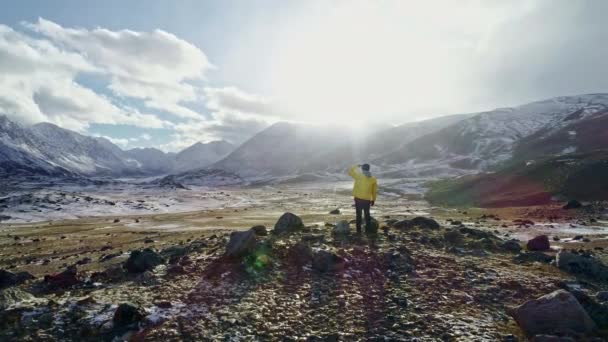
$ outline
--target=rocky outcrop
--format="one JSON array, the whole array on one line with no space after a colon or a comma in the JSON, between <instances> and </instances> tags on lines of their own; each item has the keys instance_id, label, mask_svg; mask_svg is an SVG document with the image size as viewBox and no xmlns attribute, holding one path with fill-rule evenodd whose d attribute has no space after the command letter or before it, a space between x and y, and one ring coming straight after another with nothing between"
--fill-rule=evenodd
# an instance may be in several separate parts
<instances>
[{"instance_id":1,"label":"rocky outcrop","mask_svg":"<svg viewBox=\"0 0 608 342\"><path fill-rule=\"evenodd\" d=\"M534 300L530 300L517 308L512 312L512 316L527 336L534 336L539 334L574 333L591 333L595 328L595 324L574 296L570 293L564 290L558 290Z\"/></svg>"}]
</instances>

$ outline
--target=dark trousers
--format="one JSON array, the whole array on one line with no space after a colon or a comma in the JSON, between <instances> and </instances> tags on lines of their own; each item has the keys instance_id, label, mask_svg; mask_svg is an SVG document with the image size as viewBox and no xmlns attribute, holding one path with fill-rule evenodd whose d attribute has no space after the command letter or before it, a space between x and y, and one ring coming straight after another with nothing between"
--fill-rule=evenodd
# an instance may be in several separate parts
<instances>
[{"instance_id":1,"label":"dark trousers","mask_svg":"<svg viewBox=\"0 0 608 342\"><path fill-rule=\"evenodd\" d=\"M366 227L366 231L371 229L371 220L370 211L371 201L355 198L356 218L356 225L357 233L361 233L362 216L363 211L365 215Z\"/></svg>"}]
</instances>

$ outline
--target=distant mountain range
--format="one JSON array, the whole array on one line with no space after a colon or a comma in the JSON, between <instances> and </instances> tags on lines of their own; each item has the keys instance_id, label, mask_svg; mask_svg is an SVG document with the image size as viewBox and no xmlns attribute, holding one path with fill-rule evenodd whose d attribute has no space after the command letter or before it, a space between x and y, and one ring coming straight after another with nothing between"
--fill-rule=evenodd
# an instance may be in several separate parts
<instances>
[{"instance_id":1,"label":"distant mountain range","mask_svg":"<svg viewBox=\"0 0 608 342\"><path fill-rule=\"evenodd\" d=\"M0 117L0 172L35 172L52 175L70 174L89 175L149 175L174 174L165 180L208 184L201 177L212 177L214 182L265 181L275 179L318 179L330 176L342 175L348 165L364 162L371 162L373 172L385 178L418 177L442 178L502 170L509 166L554 157L585 153L608 147L608 94L588 94L575 96L563 96L510 108L505 108L479 113L451 115L389 128L372 128L355 134L340 126L317 126L282 122L274 124L236 148L226 142L198 143L176 154L149 148L124 151L105 139L88 137L48 124L40 124L25 128L9 121L6 117Z\"/></svg>"},{"instance_id":2,"label":"distant mountain range","mask_svg":"<svg viewBox=\"0 0 608 342\"><path fill-rule=\"evenodd\" d=\"M137 176L158 175L204 168L217 161L231 152L234 148L230 143L223 141L211 142L206 144L198 143L178 153L168 153L152 148L141 148L124 151L105 138L87 136L47 123L41 123L26 127L13 122L4 116L0 116L0 175L29 175L33 174L55 176Z\"/></svg>"},{"instance_id":3,"label":"distant mountain range","mask_svg":"<svg viewBox=\"0 0 608 342\"><path fill-rule=\"evenodd\" d=\"M399 126L354 137L343 129L329 127L321 128L298 124L278 123L261 132L247 141L224 159L209 167L229 171L244 177L281 177L342 172L350 165L362 162L369 162L374 166L373 171L387 177L444 177L468 174L491 170L515 158L532 158L586 151L608 145L605 137L608 131L608 94L590 94L586 95L559 97L511 108L504 108L486 112L446 116Z\"/></svg>"}]
</instances>

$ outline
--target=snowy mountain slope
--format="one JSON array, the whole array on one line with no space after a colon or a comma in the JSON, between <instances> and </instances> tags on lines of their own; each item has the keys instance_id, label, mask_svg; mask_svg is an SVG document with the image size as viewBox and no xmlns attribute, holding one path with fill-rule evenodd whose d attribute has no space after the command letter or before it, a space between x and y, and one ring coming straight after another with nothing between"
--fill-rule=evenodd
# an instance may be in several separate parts
<instances>
[{"instance_id":1,"label":"snowy mountain slope","mask_svg":"<svg viewBox=\"0 0 608 342\"><path fill-rule=\"evenodd\" d=\"M452 115L421 121L409 123L375 132L371 132L366 136L357 136L338 147L322 154L314 160L310 161L307 170L311 172L316 171L320 171L339 172L351 165L373 160L387 154L399 151L410 142L420 137L431 133L462 120L468 117L467 113L458 115Z\"/></svg>"},{"instance_id":2,"label":"snowy mountain slope","mask_svg":"<svg viewBox=\"0 0 608 342\"><path fill-rule=\"evenodd\" d=\"M220 160L225 157L234 150L234 146L226 141L214 141L207 143L203 143L199 142L183 150L176 155L173 162L172 171L177 173L204 168Z\"/></svg>"},{"instance_id":3,"label":"snowy mountain slope","mask_svg":"<svg viewBox=\"0 0 608 342\"><path fill-rule=\"evenodd\" d=\"M124 151L107 139L87 136L47 123L41 123L28 127L12 122L6 117L0 115L0 173L5 174L73 175L92 176L137 176L166 174L176 170L181 172L206 166L224 156L233 148L228 142L214 142L207 144L198 143L179 154L162 152L156 149L149 148Z\"/></svg>"},{"instance_id":4,"label":"snowy mountain slope","mask_svg":"<svg viewBox=\"0 0 608 342\"><path fill-rule=\"evenodd\" d=\"M143 170L147 173L155 175L160 174L165 174L171 172L172 170L176 154L174 153L166 153L160 150L153 148L134 148L124 152L128 158L138 163L139 168Z\"/></svg>"},{"instance_id":5,"label":"snowy mountain slope","mask_svg":"<svg viewBox=\"0 0 608 342\"><path fill-rule=\"evenodd\" d=\"M301 173L308 168L310 162L319 156L353 139L343 133L339 127L309 125L279 122L259 133L244 143L225 158L209 167L224 170L237 174L242 177L274 177Z\"/></svg>"},{"instance_id":6,"label":"snowy mountain slope","mask_svg":"<svg viewBox=\"0 0 608 342\"><path fill-rule=\"evenodd\" d=\"M96 138L85 136L75 132L61 128L55 125L48 123L39 123L31 127L30 130L38 139L42 143L37 146L48 161L53 164L73 171L85 175L131 175L140 173L142 171L137 163L129 159L121 149L103 138Z\"/></svg>"},{"instance_id":7,"label":"snowy mountain slope","mask_svg":"<svg viewBox=\"0 0 608 342\"><path fill-rule=\"evenodd\" d=\"M575 121L586 120L595 113L605 110L608 100L608 94L589 94L577 96L566 96L535 102L517 107L501 109L480 113L435 132L413 140L400 150L376 159L375 163L387 165L395 169L417 168L422 165L421 171L431 168L452 168L457 173L466 170L474 172L488 168L510 159L518 142L542 130L551 131L559 130ZM581 115L576 115L580 111Z\"/></svg>"},{"instance_id":8,"label":"snowy mountain slope","mask_svg":"<svg viewBox=\"0 0 608 342\"><path fill-rule=\"evenodd\" d=\"M4 116L0 115L0 174L5 175L12 174L21 175L30 174L53 175L68 175L70 172L45 160L44 154L38 147L41 143L24 127L9 120Z\"/></svg>"}]
</instances>

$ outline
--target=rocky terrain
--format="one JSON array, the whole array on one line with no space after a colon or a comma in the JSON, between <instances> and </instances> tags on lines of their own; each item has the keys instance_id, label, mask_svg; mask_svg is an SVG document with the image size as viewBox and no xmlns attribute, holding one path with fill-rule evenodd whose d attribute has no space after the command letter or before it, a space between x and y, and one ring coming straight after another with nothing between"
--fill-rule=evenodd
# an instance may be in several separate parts
<instances>
[{"instance_id":1,"label":"rocky terrain","mask_svg":"<svg viewBox=\"0 0 608 342\"><path fill-rule=\"evenodd\" d=\"M375 222L372 233L361 236L354 235L353 212L347 191L328 192L320 189L285 187L224 191L217 196L242 197L249 192L260 201L179 214L101 217L30 224L7 224L0 226L0 339L25 341L172 340L298 340L321 341L379 340L512 341L600 341L608 336L608 291L606 257L606 209L600 208L554 207L456 210L428 207L425 203L397 196L374 207Z\"/></svg>"}]
</instances>

